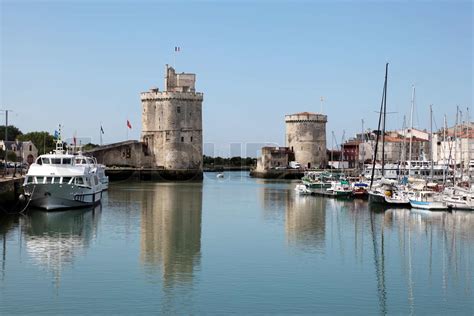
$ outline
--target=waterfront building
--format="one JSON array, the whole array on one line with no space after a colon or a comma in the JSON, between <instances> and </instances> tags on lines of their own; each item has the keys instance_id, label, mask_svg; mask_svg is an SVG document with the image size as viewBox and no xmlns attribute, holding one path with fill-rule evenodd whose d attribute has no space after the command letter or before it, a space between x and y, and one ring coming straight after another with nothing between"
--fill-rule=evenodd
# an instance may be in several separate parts
<instances>
[{"instance_id":1,"label":"waterfront building","mask_svg":"<svg viewBox=\"0 0 474 316\"><path fill-rule=\"evenodd\" d=\"M327 116L321 114L305 112L285 115L286 131L286 147L290 148L295 153L295 161L301 164L301 166L309 169L312 168L323 168L327 165L326 152L326 130Z\"/></svg>"},{"instance_id":2,"label":"waterfront building","mask_svg":"<svg viewBox=\"0 0 474 316\"><path fill-rule=\"evenodd\" d=\"M442 129L433 135L433 160L438 163L447 162L453 164L455 160L458 166L468 167L469 161L474 159L474 131L472 128L472 123L459 125L455 133L454 127L452 128L446 129L446 132Z\"/></svg>"},{"instance_id":3,"label":"waterfront building","mask_svg":"<svg viewBox=\"0 0 474 316\"><path fill-rule=\"evenodd\" d=\"M32 141L6 141L2 140L0 143L0 148L5 151L9 151L14 152L17 158L17 162L32 164L38 156L38 150Z\"/></svg>"},{"instance_id":4,"label":"waterfront building","mask_svg":"<svg viewBox=\"0 0 474 316\"><path fill-rule=\"evenodd\" d=\"M279 168L286 168L290 161L294 161L294 153L287 147L263 147L261 150L261 156L257 160L257 166L256 171L261 172L267 170Z\"/></svg>"}]
</instances>

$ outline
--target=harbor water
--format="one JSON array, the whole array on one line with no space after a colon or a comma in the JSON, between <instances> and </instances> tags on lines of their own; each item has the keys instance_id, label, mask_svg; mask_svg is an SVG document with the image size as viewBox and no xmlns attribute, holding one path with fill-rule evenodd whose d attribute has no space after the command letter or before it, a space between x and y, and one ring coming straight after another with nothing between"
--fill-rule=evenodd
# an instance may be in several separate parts
<instances>
[{"instance_id":1,"label":"harbor water","mask_svg":"<svg viewBox=\"0 0 474 316\"><path fill-rule=\"evenodd\" d=\"M254 179L244 172L228 172L219 180L214 173L206 173L202 183L113 182L100 205L94 208L56 212L31 211L22 216L0 215L0 314L138 314L153 313L176 314L251 314L272 313L295 314L323 313L338 314L474 314L474 212L434 212L405 209L389 209L371 208L364 200L340 200L322 197L296 195L294 189L298 182Z\"/></svg>"}]
</instances>

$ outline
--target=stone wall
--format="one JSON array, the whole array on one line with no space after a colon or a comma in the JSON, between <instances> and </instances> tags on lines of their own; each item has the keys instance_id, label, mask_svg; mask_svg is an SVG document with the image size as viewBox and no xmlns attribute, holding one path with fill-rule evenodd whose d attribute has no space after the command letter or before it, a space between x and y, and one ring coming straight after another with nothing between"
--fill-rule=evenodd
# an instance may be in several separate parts
<instances>
[{"instance_id":1,"label":"stone wall","mask_svg":"<svg viewBox=\"0 0 474 316\"><path fill-rule=\"evenodd\" d=\"M154 90L140 94L143 108L142 115L142 133L141 138L143 143L146 144L150 154L154 157L154 166L167 169L193 169L202 170L202 108L203 94L191 92L161 92Z\"/></svg>"},{"instance_id":2,"label":"stone wall","mask_svg":"<svg viewBox=\"0 0 474 316\"><path fill-rule=\"evenodd\" d=\"M326 150L326 130L327 116L318 114L304 112L285 116L286 128L286 146L295 153L295 161L299 162L303 168L316 168L325 167L327 163Z\"/></svg>"},{"instance_id":3,"label":"stone wall","mask_svg":"<svg viewBox=\"0 0 474 316\"><path fill-rule=\"evenodd\" d=\"M148 152L147 145L135 140L131 140L98 147L84 153L95 157L99 163L106 165L108 167L130 167L139 168L146 167L144 168L152 167L152 157Z\"/></svg>"}]
</instances>

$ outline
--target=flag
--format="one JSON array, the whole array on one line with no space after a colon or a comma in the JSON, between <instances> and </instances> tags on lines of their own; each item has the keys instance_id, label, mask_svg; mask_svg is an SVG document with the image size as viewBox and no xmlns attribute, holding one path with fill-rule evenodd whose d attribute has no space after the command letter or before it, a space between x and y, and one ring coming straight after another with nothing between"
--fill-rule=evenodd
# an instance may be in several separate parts
<instances>
[{"instance_id":1,"label":"flag","mask_svg":"<svg viewBox=\"0 0 474 316\"><path fill-rule=\"evenodd\" d=\"M75 147L77 143L76 134L77 133L74 133L73 138L73 143Z\"/></svg>"},{"instance_id":2,"label":"flag","mask_svg":"<svg viewBox=\"0 0 474 316\"><path fill-rule=\"evenodd\" d=\"M132 129L131 122L130 124L129 120L127 120L127 127L130 129Z\"/></svg>"},{"instance_id":3,"label":"flag","mask_svg":"<svg viewBox=\"0 0 474 316\"><path fill-rule=\"evenodd\" d=\"M180 52L180 47L179 46L175 46L175 52Z\"/></svg>"},{"instance_id":4,"label":"flag","mask_svg":"<svg viewBox=\"0 0 474 316\"><path fill-rule=\"evenodd\" d=\"M100 126L100 130L103 135L104 133L104 131L102 126Z\"/></svg>"},{"instance_id":5,"label":"flag","mask_svg":"<svg viewBox=\"0 0 474 316\"><path fill-rule=\"evenodd\" d=\"M56 129L54 132L54 139L58 139L59 137L59 133Z\"/></svg>"}]
</instances>

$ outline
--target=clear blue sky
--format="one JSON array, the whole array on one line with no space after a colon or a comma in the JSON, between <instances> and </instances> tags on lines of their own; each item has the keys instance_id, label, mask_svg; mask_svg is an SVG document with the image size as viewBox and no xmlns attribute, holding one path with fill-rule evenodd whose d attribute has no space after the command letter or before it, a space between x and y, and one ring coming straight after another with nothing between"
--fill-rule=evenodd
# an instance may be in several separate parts
<instances>
[{"instance_id":1,"label":"clear blue sky","mask_svg":"<svg viewBox=\"0 0 474 316\"><path fill-rule=\"evenodd\" d=\"M385 62L389 61L388 111L398 112L388 117L388 128L400 128L405 114L409 113L412 83L417 87L417 114L414 124L421 128L429 128L428 104L433 103L437 126L441 126L444 114L448 114L448 123L453 124L456 106L473 107L473 2L383 2L282 2L236 3L196 2L161 3L149 1L1 1L1 107L14 110L9 121L25 132L36 130L54 131L58 123L63 123L65 136L71 136L76 130L79 137L91 137L93 142L99 142L99 125L101 121L105 131L104 142L122 141L126 136L126 118L134 125L128 137L139 139L142 112L138 94L156 85L162 89L165 63L173 64L174 46L180 46L182 51L176 58L177 71L197 73L197 90L205 93L203 116L204 142L216 144L217 154L225 154L226 145L233 143L266 142L284 145L284 114L305 111L320 112L320 95L325 97L324 113L328 115L328 147L332 130L341 138L343 128L349 137L361 129L361 118L365 119L367 127L375 128L382 91Z\"/></svg>"}]
</instances>

